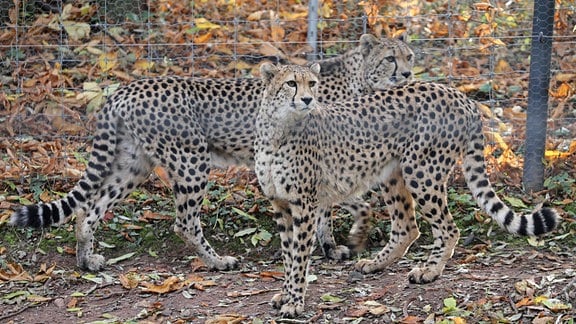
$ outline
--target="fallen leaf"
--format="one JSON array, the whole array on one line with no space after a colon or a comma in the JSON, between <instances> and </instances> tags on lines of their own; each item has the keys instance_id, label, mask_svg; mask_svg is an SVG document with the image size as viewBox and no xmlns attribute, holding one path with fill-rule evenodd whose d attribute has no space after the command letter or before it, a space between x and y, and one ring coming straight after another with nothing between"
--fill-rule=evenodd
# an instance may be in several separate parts
<instances>
[{"instance_id":1,"label":"fallen leaf","mask_svg":"<svg viewBox=\"0 0 576 324\"><path fill-rule=\"evenodd\" d=\"M418 324L424 322L424 319L421 318L416 316L410 315L409 315L401 319L399 323L402 324Z\"/></svg>"},{"instance_id":2,"label":"fallen leaf","mask_svg":"<svg viewBox=\"0 0 576 324\"><path fill-rule=\"evenodd\" d=\"M570 85L566 83L562 83L554 92L554 90L550 90L549 92L551 97L562 99L567 98L571 96L573 92L571 87Z\"/></svg>"},{"instance_id":3,"label":"fallen leaf","mask_svg":"<svg viewBox=\"0 0 576 324\"><path fill-rule=\"evenodd\" d=\"M136 252L132 252L123 255L116 258L110 259L105 263L109 265L115 264L119 262L130 258L136 254Z\"/></svg>"},{"instance_id":4,"label":"fallen leaf","mask_svg":"<svg viewBox=\"0 0 576 324\"><path fill-rule=\"evenodd\" d=\"M205 324L236 324L241 323L245 320L248 319L244 316L239 314L223 314L221 315L217 315L213 317L206 319Z\"/></svg>"},{"instance_id":5,"label":"fallen leaf","mask_svg":"<svg viewBox=\"0 0 576 324\"><path fill-rule=\"evenodd\" d=\"M72 309L77 307L78 301L78 299L74 297L72 297L69 302L68 302L66 306L68 309Z\"/></svg>"},{"instance_id":6,"label":"fallen leaf","mask_svg":"<svg viewBox=\"0 0 576 324\"><path fill-rule=\"evenodd\" d=\"M117 52L108 52L99 56L98 62L100 69L104 72L110 71L118 65L118 61L117 59L118 55Z\"/></svg>"},{"instance_id":7,"label":"fallen leaf","mask_svg":"<svg viewBox=\"0 0 576 324\"><path fill-rule=\"evenodd\" d=\"M126 274L120 274L119 276L119 280L122 286L126 289L132 289L136 288L139 284L140 280L140 276L134 272L130 272Z\"/></svg>"},{"instance_id":8,"label":"fallen leaf","mask_svg":"<svg viewBox=\"0 0 576 324\"><path fill-rule=\"evenodd\" d=\"M273 290L267 289L263 289L265 290L261 290L243 291L240 292L238 291L227 292L226 295L228 297L239 297L250 296L265 293L271 292Z\"/></svg>"},{"instance_id":9,"label":"fallen leaf","mask_svg":"<svg viewBox=\"0 0 576 324\"><path fill-rule=\"evenodd\" d=\"M34 303L40 303L47 302L52 300L52 298L43 296L35 295L29 295L28 297L27 295L27 300Z\"/></svg>"},{"instance_id":10,"label":"fallen leaf","mask_svg":"<svg viewBox=\"0 0 576 324\"><path fill-rule=\"evenodd\" d=\"M63 21L62 24L65 30L71 39L78 41L88 37L90 36L90 25L86 23L81 22L69 21Z\"/></svg>"},{"instance_id":11,"label":"fallen leaf","mask_svg":"<svg viewBox=\"0 0 576 324\"><path fill-rule=\"evenodd\" d=\"M525 297L519 301L515 303L515 306L518 308L525 306L530 306L534 304L533 299L528 297Z\"/></svg>"},{"instance_id":12,"label":"fallen leaf","mask_svg":"<svg viewBox=\"0 0 576 324\"><path fill-rule=\"evenodd\" d=\"M346 311L345 316L348 317L362 317L365 315L369 312L369 308L364 306L359 306L355 308L350 308L347 310Z\"/></svg>"},{"instance_id":13,"label":"fallen leaf","mask_svg":"<svg viewBox=\"0 0 576 324\"><path fill-rule=\"evenodd\" d=\"M320 299L325 302L336 303L342 302L344 299L339 297L328 294L325 294L321 296Z\"/></svg>"},{"instance_id":14,"label":"fallen leaf","mask_svg":"<svg viewBox=\"0 0 576 324\"><path fill-rule=\"evenodd\" d=\"M33 279L23 268L20 264L13 263L9 262L6 266L8 270L0 270L0 281L32 281Z\"/></svg>"},{"instance_id":15,"label":"fallen leaf","mask_svg":"<svg viewBox=\"0 0 576 324\"><path fill-rule=\"evenodd\" d=\"M145 287L141 289L144 292L149 292L161 294L167 293L171 292L176 291L182 288L182 283L179 278L175 276L171 276L163 281L161 284L157 285L152 283L146 282L141 282L141 285Z\"/></svg>"},{"instance_id":16,"label":"fallen leaf","mask_svg":"<svg viewBox=\"0 0 576 324\"><path fill-rule=\"evenodd\" d=\"M215 24L209 21L205 18L197 18L194 20L194 24L197 29L217 29L221 28L221 26L217 24Z\"/></svg>"}]
</instances>

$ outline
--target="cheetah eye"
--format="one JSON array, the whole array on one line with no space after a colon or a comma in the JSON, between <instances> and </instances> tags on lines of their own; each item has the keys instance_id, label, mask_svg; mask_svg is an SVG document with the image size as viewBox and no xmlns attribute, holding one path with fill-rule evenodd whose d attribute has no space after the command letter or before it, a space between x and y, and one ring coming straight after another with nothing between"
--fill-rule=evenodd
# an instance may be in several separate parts
<instances>
[{"instance_id":1,"label":"cheetah eye","mask_svg":"<svg viewBox=\"0 0 576 324\"><path fill-rule=\"evenodd\" d=\"M315 81L310 81L309 83L309 87L312 88L316 86L317 82Z\"/></svg>"},{"instance_id":2,"label":"cheetah eye","mask_svg":"<svg viewBox=\"0 0 576 324\"><path fill-rule=\"evenodd\" d=\"M393 62L395 61L395 57L393 56L387 56L385 59L389 62Z\"/></svg>"},{"instance_id":3,"label":"cheetah eye","mask_svg":"<svg viewBox=\"0 0 576 324\"><path fill-rule=\"evenodd\" d=\"M285 83L290 87L296 87L296 82L292 80L288 81Z\"/></svg>"}]
</instances>

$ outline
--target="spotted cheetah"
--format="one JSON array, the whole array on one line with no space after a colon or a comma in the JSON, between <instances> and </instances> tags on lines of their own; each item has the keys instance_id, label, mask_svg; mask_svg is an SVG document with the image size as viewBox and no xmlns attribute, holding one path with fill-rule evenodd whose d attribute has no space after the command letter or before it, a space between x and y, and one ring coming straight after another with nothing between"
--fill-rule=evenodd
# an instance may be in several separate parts
<instances>
[{"instance_id":1,"label":"spotted cheetah","mask_svg":"<svg viewBox=\"0 0 576 324\"><path fill-rule=\"evenodd\" d=\"M80 268L96 271L104 268L105 260L102 255L94 254L94 233L105 212L145 181L155 166L163 166L169 176L175 197L176 215L174 231L195 250L209 268L222 270L236 267L238 262L235 257L218 255L204 238L199 215L200 205L205 194L208 174L211 168L243 164L253 168L254 160L254 128L257 112L265 84L259 79L216 79L163 77L136 81L121 88L112 95L98 114L93 146L85 174L73 189L60 200L23 207L12 215L10 223L20 226L45 227L64 223L69 216L76 212L77 263ZM406 43L398 39L379 39L371 34L362 35L358 47L338 57L319 61L326 72L321 76L325 82L320 90L322 100L329 102L348 99L371 91L375 80L384 80L389 85L401 83L410 78L413 64L413 53ZM327 257L338 259L347 256L348 247L336 246L327 219L319 220L319 240ZM358 223L364 225L367 207L359 202L350 202L352 212L357 214Z\"/></svg>"},{"instance_id":2,"label":"spotted cheetah","mask_svg":"<svg viewBox=\"0 0 576 324\"><path fill-rule=\"evenodd\" d=\"M285 279L282 292L273 298L273 305L279 309L282 316L293 317L303 313L310 248L314 242L315 220L332 205L360 195L376 185L382 185L384 200L389 210L392 223L389 242L373 260L360 260L355 266L357 270L366 273L382 270L403 255L420 234L416 221L415 206L419 207L423 218L431 225L434 241L431 253L425 265L412 269L408 276L412 283L429 283L440 276L459 239L459 231L448 208L446 182L458 159L462 156L465 179L479 206L508 232L523 235L539 235L552 231L560 220L557 212L546 207L527 215L516 214L498 198L489 181L485 166L482 125L476 104L459 91L441 84L418 82L398 86L354 99L329 105L321 105L316 98L322 83L319 76L321 67L318 63L308 67L263 64L260 71L267 86L256 121L255 171L264 193L271 199L280 236L284 261ZM365 232L352 230L352 236L366 236Z\"/></svg>"}]
</instances>

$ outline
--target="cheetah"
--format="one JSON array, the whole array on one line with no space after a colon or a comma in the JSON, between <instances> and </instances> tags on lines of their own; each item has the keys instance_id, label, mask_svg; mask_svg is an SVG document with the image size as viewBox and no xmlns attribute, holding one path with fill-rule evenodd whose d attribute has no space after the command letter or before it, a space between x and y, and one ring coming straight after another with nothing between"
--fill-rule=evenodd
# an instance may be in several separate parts
<instances>
[{"instance_id":1,"label":"cheetah","mask_svg":"<svg viewBox=\"0 0 576 324\"><path fill-rule=\"evenodd\" d=\"M425 265L413 268L407 276L412 283L427 283L439 278L459 239L459 231L448 208L446 186L447 180L458 159L464 157L462 166L468 186L480 207L508 232L523 235L539 235L552 231L560 221L555 209L541 208L528 215L516 214L498 198L489 181L485 166L482 124L476 104L459 91L441 84L418 82L397 86L343 102L325 105L316 100L321 84L319 63L309 67L293 66L277 66L268 63L261 66L261 75L267 85L256 121L255 170L264 194L270 198L281 239L285 276L282 292L273 297L272 302L283 317L293 317L303 313L310 249L314 243L315 221L330 206L360 195L378 184L383 188L383 198L391 216L390 240L373 260L359 260L355 267L359 272L370 273L384 269L403 255L420 234L416 221L415 206L419 207L423 218L431 225L434 241L431 253ZM368 234L352 229L351 236L364 236Z\"/></svg>"},{"instance_id":2,"label":"cheetah","mask_svg":"<svg viewBox=\"0 0 576 324\"><path fill-rule=\"evenodd\" d=\"M199 212L206 189L208 174L211 168L232 165L244 165L254 168L254 130L255 120L265 83L260 79L219 79L162 77L135 81L122 87L111 96L98 114L92 149L86 171L75 187L63 199L23 207L12 215L10 224L37 228L63 224L70 215L76 214L77 263L80 268L95 271L101 270L105 265L105 257L94 253L94 233L105 212L146 180L155 166L164 166L171 181L176 207L175 232L193 249L209 268L223 270L237 267L238 261L235 257L218 255L203 236ZM348 99L372 91L375 81L383 79L389 85L402 83L410 78L413 64L413 53L407 44L400 39L386 38L381 39L366 33L361 38L358 46L341 56L319 61L324 69L321 100L329 102ZM336 246L327 219L319 220L319 240L327 257L338 259L346 257L349 252L347 246ZM367 206L352 200L351 209L360 225L365 224Z\"/></svg>"}]
</instances>

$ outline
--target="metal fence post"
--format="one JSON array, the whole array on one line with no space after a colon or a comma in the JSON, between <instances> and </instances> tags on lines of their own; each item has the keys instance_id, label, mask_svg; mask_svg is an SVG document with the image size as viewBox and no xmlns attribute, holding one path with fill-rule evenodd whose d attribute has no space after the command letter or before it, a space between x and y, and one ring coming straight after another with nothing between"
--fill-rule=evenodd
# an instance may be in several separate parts
<instances>
[{"instance_id":1,"label":"metal fence post","mask_svg":"<svg viewBox=\"0 0 576 324\"><path fill-rule=\"evenodd\" d=\"M310 61L316 60L318 51L317 41L318 37L318 11L319 7L318 0L310 0L308 8L308 25L307 38L307 42L312 48L312 53L307 54L307 59Z\"/></svg>"},{"instance_id":2,"label":"metal fence post","mask_svg":"<svg viewBox=\"0 0 576 324\"><path fill-rule=\"evenodd\" d=\"M538 191L543 188L544 176L544 168L543 161L546 142L548 111L548 96L550 77L551 56L555 0L540 0L534 2L534 9L530 64L529 89L526 128L526 150L523 174L523 184L526 191Z\"/></svg>"}]
</instances>

